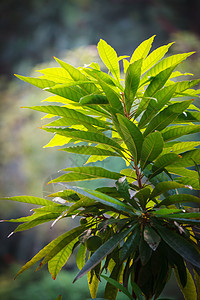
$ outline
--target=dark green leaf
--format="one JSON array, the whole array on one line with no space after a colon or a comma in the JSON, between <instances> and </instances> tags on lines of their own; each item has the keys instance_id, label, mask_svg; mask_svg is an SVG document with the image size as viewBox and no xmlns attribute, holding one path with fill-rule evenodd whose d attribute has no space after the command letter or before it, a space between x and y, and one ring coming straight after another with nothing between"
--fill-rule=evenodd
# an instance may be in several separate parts
<instances>
[{"instance_id":1,"label":"dark green leaf","mask_svg":"<svg viewBox=\"0 0 200 300\"><path fill-rule=\"evenodd\" d=\"M161 237L169 246L186 260L199 268L200 266L200 255L199 253L193 245L191 241L189 241L185 238L179 234L163 226L161 226L157 224L156 226L155 224L156 229Z\"/></svg>"},{"instance_id":2,"label":"dark green leaf","mask_svg":"<svg viewBox=\"0 0 200 300\"><path fill-rule=\"evenodd\" d=\"M118 246L119 243L132 231L132 227L122 232L114 234L110 239L101 246L98 249L91 257L86 263L85 265L75 278L73 282L74 282L80 278L89 271L93 268L101 261Z\"/></svg>"}]
</instances>

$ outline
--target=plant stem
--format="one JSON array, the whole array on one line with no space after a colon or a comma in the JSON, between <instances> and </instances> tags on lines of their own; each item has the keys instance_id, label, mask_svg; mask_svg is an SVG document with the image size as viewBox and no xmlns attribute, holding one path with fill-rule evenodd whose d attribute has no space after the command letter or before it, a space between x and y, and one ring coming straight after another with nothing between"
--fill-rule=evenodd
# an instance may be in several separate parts
<instances>
[{"instance_id":1,"label":"plant stem","mask_svg":"<svg viewBox=\"0 0 200 300\"><path fill-rule=\"evenodd\" d=\"M138 184L139 188L142 189L143 187L141 179L141 174L138 166L136 166L136 172Z\"/></svg>"}]
</instances>

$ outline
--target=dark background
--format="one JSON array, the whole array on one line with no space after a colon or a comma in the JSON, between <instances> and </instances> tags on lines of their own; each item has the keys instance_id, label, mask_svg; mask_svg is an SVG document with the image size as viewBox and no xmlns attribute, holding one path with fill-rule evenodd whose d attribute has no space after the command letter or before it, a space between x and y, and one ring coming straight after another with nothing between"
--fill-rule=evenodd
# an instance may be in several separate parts
<instances>
[{"instance_id":1,"label":"dark background","mask_svg":"<svg viewBox=\"0 0 200 300\"><path fill-rule=\"evenodd\" d=\"M196 54L180 67L183 71L192 72L197 78L200 73L200 0L101 0L11 0L1 0L0 5L0 127L0 196L6 196L26 194L37 196L42 196L49 192L45 184L50 176L54 176L58 170L68 166L82 165L85 159L55 152L50 148L41 149L47 143L51 136L37 129L42 124L39 119L39 114L19 108L24 105L37 105L48 95L16 79L13 74L32 75L34 70L54 65L51 57L56 56L76 66L98 60L96 45L101 37L113 46L119 55L130 55L138 44L153 35L157 35L153 48L176 41L170 53L196 51ZM0 298L4 300L43 299L54 299L59 293L63 294L64 299L75 300L87 298L86 277L77 285L72 287L71 283L75 272L73 256L66 268L68 272L63 271L54 283L45 269L39 273L27 272L14 282L13 278L20 266L33 256L43 245L62 232L74 225L68 220L55 227L53 231L49 229L49 225L40 227L29 232L19 233L7 239L7 235L16 227L12 224L1 224L0 231L0 277L1 283ZM0 205L0 219L18 217L24 214L29 214L30 206L2 201ZM183 299L179 294L173 279L168 288L168 295L175 299ZM107 161L104 167L111 168L113 164ZM123 299L122 294L118 299Z\"/></svg>"}]
</instances>

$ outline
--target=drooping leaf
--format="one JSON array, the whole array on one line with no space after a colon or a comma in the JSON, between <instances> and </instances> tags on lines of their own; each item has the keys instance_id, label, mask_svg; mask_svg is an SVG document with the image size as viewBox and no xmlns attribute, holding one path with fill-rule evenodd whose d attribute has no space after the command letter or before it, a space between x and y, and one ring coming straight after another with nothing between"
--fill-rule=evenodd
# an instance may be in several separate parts
<instances>
[{"instance_id":1,"label":"drooping leaf","mask_svg":"<svg viewBox=\"0 0 200 300\"><path fill-rule=\"evenodd\" d=\"M148 198L149 199L151 191L149 187L148 186L146 187L141 189L135 194L134 198L137 198L138 199L140 204L143 209L145 209Z\"/></svg>"},{"instance_id":2,"label":"drooping leaf","mask_svg":"<svg viewBox=\"0 0 200 300\"><path fill-rule=\"evenodd\" d=\"M74 282L80 278L89 271L93 268L101 261L118 246L119 243L132 231L132 227L122 232L114 234L110 239L97 249L97 250L86 263L82 269L75 278L73 282Z\"/></svg>"},{"instance_id":3,"label":"drooping leaf","mask_svg":"<svg viewBox=\"0 0 200 300\"><path fill-rule=\"evenodd\" d=\"M148 162L150 162L154 160L159 156L162 151L164 144L162 136L160 132L155 132L151 133L145 137L142 147L141 154L141 160L140 158L141 164L141 169L144 169Z\"/></svg>"},{"instance_id":4,"label":"drooping leaf","mask_svg":"<svg viewBox=\"0 0 200 300\"><path fill-rule=\"evenodd\" d=\"M103 40L101 38L97 46L98 51L100 56L102 60L109 70L113 75L116 79L118 82L120 79L120 75L119 64L117 54L115 50Z\"/></svg>"},{"instance_id":5,"label":"drooping leaf","mask_svg":"<svg viewBox=\"0 0 200 300\"><path fill-rule=\"evenodd\" d=\"M77 242L78 238L77 238L74 240L66 246L51 259L48 263L48 268L49 272L54 280L55 280L58 274L64 265L65 265L69 258L72 252L73 247L76 242Z\"/></svg>"},{"instance_id":6,"label":"drooping leaf","mask_svg":"<svg viewBox=\"0 0 200 300\"><path fill-rule=\"evenodd\" d=\"M199 268L200 266L200 255L198 251L191 242L190 242L185 238L179 234L163 226L156 224L155 227L162 239L175 251L183 257L183 258Z\"/></svg>"},{"instance_id":7,"label":"drooping leaf","mask_svg":"<svg viewBox=\"0 0 200 300\"><path fill-rule=\"evenodd\" d=\"M118 119L122 133L123 137L122 135L124 141L132 155L133 155L136 166L140 158L143 140L143 136L142 134L136 125L125 117L120 115L118 115Z\"/></svg>"},{"instance_id":8,"label":"drooping leaf","mask_svg":"<svg viewBox=\"0 0 200 300\"><path fill-rule=\"evenodd\" d=\"M187 267L186 269L187 275L187 282L185 287L183 287L183 285L181 283L179 274L176 268L175 267L174 271L177 282L180 288L185 300L189 300L191 299L198 300L197 295L196 287L193 279L192 276L189 271Z\"/></svg>"},{"instance_id":9,"label":"drooping leaf","mask_svg":"<svg viewBox=\"0 0 200 300\"><path fill-rule=\"evenodd\" d=\"M78 252L77 251L76 262L77 266L79 269L80 270L82 269L85 263L86 255L86 249L87 251L86 245L82 244L80 244Z\"/></svg>"},{"instance_id":10,"label":"drooping leaf","mask_svg":"<svg viewBox=\"0 0 200 300\"><path fill-rule=\"evenodd\" d=\"M143 230L140 240L139 245L139 249L140 259L143 266L147 264L151 257L152 253L152 249L146 241L145 242L144 236L144 232Z\"/></svg>"},{"instance_id":11,"label":"drooping leaf","mask_svg":"<svg viewBox=\"0 0 200 300\"><path fill-rule=\"evenodd\" d=\"M63 234L59 236L48 244L42 249L29 261L23 266L17 274L16 277L32 266L44 257L54 249L57 245L64 240L66 240L69 236L75 234L75 236L77 231L78 233L81 227L78 227L74 229ZM84 226L83 228L82 226L83 230L85 230ZM77 236L73 237L76 238L76 237Z\"/></svg>"},{"instance_id":12,"label":"drooping leaf","mask_svg":"<svg viewBox=\"0 0 200 300\"><path fill-rule=\"evenodd\" d=\"M140 60L133 62L135 63L130 64L126 72L125 83L125 91L124 89L125 102L127 114L129 114L131 109L132 103L133 105L134 98L138 88L140 80L142 63L143 63L143 59L140 59Z\"/></svg>"}]
</instances>

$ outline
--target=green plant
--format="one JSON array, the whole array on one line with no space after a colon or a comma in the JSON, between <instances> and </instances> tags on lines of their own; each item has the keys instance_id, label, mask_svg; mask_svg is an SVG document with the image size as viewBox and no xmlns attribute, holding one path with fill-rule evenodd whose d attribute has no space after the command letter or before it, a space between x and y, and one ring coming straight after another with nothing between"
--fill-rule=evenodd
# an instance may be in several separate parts
<instances>
[{"instance_id":1,"label":"green plant","mask_svg":"<svg viewBox=\"0 0 200 300\"><path fill-rule=\"evenodd\" d=\"M199 290L200 261L199 234L200 213L198 209L194 209L192 203L200 204L200 199L184 190L199 189L199 177L200 149L196 148L200 143L195 141L181 142L177 138L190 134L200 132L200 111L188 97L197 97L199 91L191 88L199 83L200 79L194 80L177 81L177 77L186 75L174 70L176 66L192 54L193 52L164 57L172 43L158 48L149 54L154 36L138 46L128 61L127 56L118 57L114 49L101 39L98 45L99 55L111 74L103 73L96 62L80 68L76 68L56 58L61 67L41 70L42 76L35 78L16 75L21 79L56 95L46 99L52 105L34 106L31 109L46 113L48 117L58 117L41 128L55 134L50 142L50 146L61 146L71 143L68 147L62 147L60 150L89 156L88 162L95 162L110 157L119 157L126 161L128 167L117 173L98 166L87 166L64 169L65 174L48 182L53 184L58 183L62 185L63 190L50 195L51 200L29 196L21 196L2 198L4 199L40 205L42 207L34 208L31 216L7 221L12 222L23 222L13 232L26 230L48 221L53 221L53 225L61 219L76 216L82 217L79 226L61 235L52 241L23 266L17 276L42 259L37 270L48 264L49 271L54 279L68 259L75 248L79 247L76 262L80 271L74 280L74 282L88 272L88 283L92 298L95 298L100 277L103 270L109 270L109 277L102 275L107 281L104 295L104 299L116 299L119 288L131 299L158 299L173 270L179 285L186 299L197 299ZM66 183L88 180L94 180L100 178L114 180L113 186L109 187L105 180L105 186L92 190L88 188L74 186ZM91 237L98 239L99 244L86 255L88 242ZM120 79L119 61L123 62L125 79ZM132 289L132 296L127 288L130 281ZM189 167L196 167L196 171ZM182 189L180 194L177 189Z\"/></svg>"}]
</instances>

